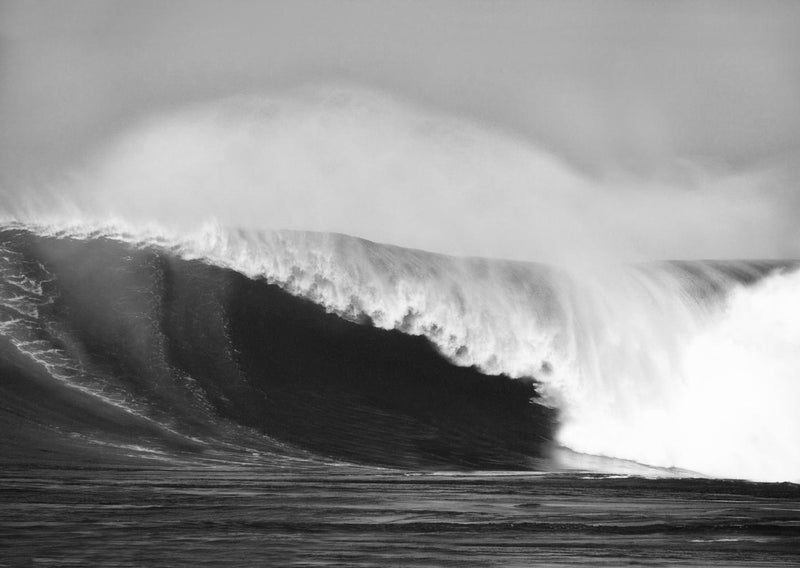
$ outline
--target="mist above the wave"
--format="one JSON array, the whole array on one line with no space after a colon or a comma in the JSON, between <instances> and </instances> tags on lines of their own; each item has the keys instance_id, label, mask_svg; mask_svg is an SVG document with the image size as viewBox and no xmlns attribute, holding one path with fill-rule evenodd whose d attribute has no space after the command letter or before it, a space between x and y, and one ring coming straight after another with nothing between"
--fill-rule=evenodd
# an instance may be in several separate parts
<instances>
[{"instance_id":1,"label":"mist above the wave","mask_svg":"<svg viewBox=\"0 0 800 568\"><path fill-rule=\"evenodd\" d=\"M48 209L51 214L96 220L119 218L135 223L152 222L178 230L191 230L210 220L229 226L259 229L289 229L340 232L383 242L453 254L558 262L589 259L640 260L659 258L772 258L798 255L800 244L795 222L799 201L774 171L710 172L687 162L660 179L643 179L623 173L594 178L524 138L399 102L386 95L355 89L317 87L276 96L240 97L196 105L145 119L89 161L89 165L46 193L42 204L27 208L29 217Z\"/></svg>"}]
</instances>

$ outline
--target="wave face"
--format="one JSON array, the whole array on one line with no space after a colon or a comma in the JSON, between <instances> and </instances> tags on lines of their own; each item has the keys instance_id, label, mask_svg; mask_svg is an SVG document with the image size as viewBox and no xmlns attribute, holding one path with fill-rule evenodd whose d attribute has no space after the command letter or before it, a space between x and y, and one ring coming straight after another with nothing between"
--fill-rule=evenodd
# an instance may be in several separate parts
<instances>
[{"instance_id":1,"label":"wave face","mask_svg":"<svg viewBox=\"0 0 800 568\"><path fill-rule=\"evenodd\" d=\"M237 272L197 260L186 260L161 248L139 247L102 237L84 239L42 237L25 230L7 230L0 237L3 276L1 346L3 418L12 436L5 440L5 459L72 458L77 444L105 451L109 448L158 456L195 455L272 459L333 459L405 467L521 469L532 467L552 439L555 411L529 401L537 395L532 385L485 376L474 369L451 365L424 339L343 319L266 281L250 279Z\"/></svg>"},{"instance_id":2,"label":"wave face","mask_svg":"<svg viewBox=\"0 0 800 568\"><path fill-rule=\"evenodd\" d=\"M451 257L374 243L338 234L228 230L212 225L195 234L180 235L114 226L16 226L2 231L2 324L3 419L17 432L6 455L69 454L73 446L134 448L154 454L267 455L272 459L339 459L392 466L508 469L553 467L553 444L578 452L715 476L770 480L800 480L800 276L793 262L667 262L573 270L539 264Z\"/></svg>"}]
</instances>

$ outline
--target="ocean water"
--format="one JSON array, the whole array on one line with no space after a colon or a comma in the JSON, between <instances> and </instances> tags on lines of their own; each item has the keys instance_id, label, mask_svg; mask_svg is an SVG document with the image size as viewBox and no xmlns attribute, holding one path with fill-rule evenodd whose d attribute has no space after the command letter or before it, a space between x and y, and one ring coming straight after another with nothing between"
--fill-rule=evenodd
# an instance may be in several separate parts
<instances>
[{"instance_id":1,"label":"ocean water","mask_svg":"<svg viewBox=\"0 0 800 568\"><path fill-rule=\"evenodd\" d=\"M796 485L698 479L659 479L579 473L534 475L516 474L499 475L405 472L349 467L288 467L285 471L254 465L117 467L86 464L82 468L49 466L4 468L1 481L0 545L5 566L140 566L144 565L205 566L624 566L796 566L800 560L800 488Z\"/></svg>"},{"instance_id":2,"label":"ocean water","mask_svg":"<svg viewBox=\"0 0 800 568\"><path fill-rule=\"evenodd\" d=\"M193 236L137 231L118 226L8 225L0 233L0 566L285 565L322 566L560 566L564 565L791 566L800 564L800 417L798 391L800 282L794 261L665 262L576 272L548 265L441 256L332 234L230 230L214 227Z\"/></svg>"}]
</instances>

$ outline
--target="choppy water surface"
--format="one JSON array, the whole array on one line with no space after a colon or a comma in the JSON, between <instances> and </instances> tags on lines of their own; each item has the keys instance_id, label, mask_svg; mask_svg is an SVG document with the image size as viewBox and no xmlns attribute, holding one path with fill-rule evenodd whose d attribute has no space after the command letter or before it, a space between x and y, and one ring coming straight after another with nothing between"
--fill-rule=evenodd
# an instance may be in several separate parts
<instances>
[{"instance_id":1,"label":"choppy water surface","mask_svg":"<svg viewBox=\"0 0 800 568\"><path fill-rule=\"evenodd\" d=\"M1 476L0 545L4 566L121 566L166 565L244 566L265 565L363 566L382 565L427 566L667 565L682 566L797 566L800 562L800 486L697 479L654 479L586 474L509 475L408 473L343 466L294 466L288 471L260 466L132 468L126 466L97 468L6 467Z\"/></svg>"}]
</instances>

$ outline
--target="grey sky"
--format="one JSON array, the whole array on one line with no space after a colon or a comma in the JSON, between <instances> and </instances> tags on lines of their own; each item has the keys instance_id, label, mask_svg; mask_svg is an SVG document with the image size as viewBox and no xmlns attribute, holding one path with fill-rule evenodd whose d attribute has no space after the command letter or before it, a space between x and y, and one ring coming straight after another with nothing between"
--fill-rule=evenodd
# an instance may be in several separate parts
<instances>
[{"instance_id":1,"label":"grey sky","mask_svg":"<svg viewBox=\"0 0 800 568\"><path fill-rule=\"evenodd\" d=\"M562 158L592 178L603 179L622 173L653 181L680 177L685 162L728 173L764 166L780 169L794 183L800 148L800 2L736 1L700 2L610 1L606 2L414 1L381 2L321 1L252 2L246 1L4 1L0 5L0 181L8 192L23 180L45 177L84 159L141 117L192 102L244 93L274 92L315 84L351 85L378 90L433 111L442 111L519 136Z\"/></svg>"},{"instance_id":2,"label":"grey sky","mask_svg":"<svg viewBox=\"0 0 800 568\"><path fill-rule=\"evenodd\" d=\"M615 167L652 170L680 157L737 165L797 151L800 141L800 2L747 2L552 2L420 1L380 2L114 1L5 1L0 5L1 61L0 76L2 170L38 169L79 153L135 116L184 101L319 82L351 83L380 89L524 134L578 163L596 169Z\"/></svg>"}]
</instances>

